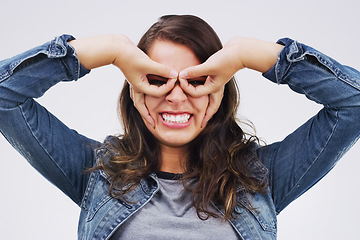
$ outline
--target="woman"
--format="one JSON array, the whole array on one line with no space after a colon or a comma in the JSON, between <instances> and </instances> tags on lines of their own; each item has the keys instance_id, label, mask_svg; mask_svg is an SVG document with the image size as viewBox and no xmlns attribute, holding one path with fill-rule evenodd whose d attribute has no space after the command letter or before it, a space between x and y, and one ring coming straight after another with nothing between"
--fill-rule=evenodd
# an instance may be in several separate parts
<instances>
[{"instance_id":1,"label":"woman","mask_svg":"<svg viewBox=\"0 0 360 240\"><path fill-rule=\"evenodd\" d=\"M245 38L235 38L223 48L214 31L202 20L193 16L164 16L144 34L137 48L124 36L104 36L75 40L70 36L64 35L51 42L2 62L0 84L1 131L8 141L25 156L32 165L80 206L79 239L175 239L179 238L202 239L271 239L276 239L276 215L325 175L360 136L360 95L359 89L360 75L358 71L341 65L318 51L290 39L281 39L277 44ZM87 138L68 128L33 100L59 81L77 80L94 68L112 63L120 68L127 79L119 100L119 106L124 126L124 135L117 137L108 137L103 144ZM294 91L305 94L308 98L324 105L321 111L281 142L259 147L255 137L247 137L234 119L238 98L233 74L244 67L259 71L272 81L289 85Z\"/></svg>"}]
</instances>

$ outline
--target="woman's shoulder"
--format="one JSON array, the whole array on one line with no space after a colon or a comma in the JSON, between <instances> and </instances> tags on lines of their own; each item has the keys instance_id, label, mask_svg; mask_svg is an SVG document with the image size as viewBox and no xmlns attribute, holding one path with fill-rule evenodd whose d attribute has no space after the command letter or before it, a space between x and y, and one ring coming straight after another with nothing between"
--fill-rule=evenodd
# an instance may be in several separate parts
<instances>
[{"instance_id":1,"label":"woman's shoulder","mask_svg":"<svg viewBox=\"0 0 360 240\"><path fill-rule=\"evenodd\" d=\"M110 155L117 154L115 150L115 149L119 148L121 144L120 143L122 138L120 137L122 136L108 135L103 142L99 144L95 150L96 156L99 159L103 158L106 155Z\"/></svg>"}]
</instances>

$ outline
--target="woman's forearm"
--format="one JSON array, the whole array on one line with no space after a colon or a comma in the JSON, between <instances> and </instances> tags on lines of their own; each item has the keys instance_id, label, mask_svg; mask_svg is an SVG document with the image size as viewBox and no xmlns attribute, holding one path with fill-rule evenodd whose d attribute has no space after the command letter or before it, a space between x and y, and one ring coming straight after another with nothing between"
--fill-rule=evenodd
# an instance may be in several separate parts
<instances>
[{"instance_id":1,"label":"woman's forearm","mask_svg":"<svg viewBox=\"0 0 360 240\"><path fill-rule=\"evenodd\" d=\"M283 47L284 46L274 43L261 40L243 37L236 37L228 42L224 47L230 49L238 59L234 61L241 65L237 69L244 67L258 71L264 73L266 72L276 63L278 54Z\"/></svg>"},{"instance_id":2,"label":"woman's forearm","mask_svg":"<svg viewBox=\"0 0 360 240\"><path fill-rule=\"evenodd\" d=\"M79 59L81 64L87 69L91 69L107 65L114 63L116 59L123 55L122 51L126 49L126 45L133 45L132 42L124 35L119 34L115 35L106 35L89 37L70 41L69 44L73 46Z\"/></svg>"}]
</instances>

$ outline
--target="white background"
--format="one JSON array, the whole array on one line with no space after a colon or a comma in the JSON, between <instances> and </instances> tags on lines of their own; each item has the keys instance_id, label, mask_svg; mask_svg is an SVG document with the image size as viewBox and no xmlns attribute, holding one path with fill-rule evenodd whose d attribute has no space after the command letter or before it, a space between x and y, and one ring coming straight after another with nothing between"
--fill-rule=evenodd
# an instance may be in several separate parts
<instances>
[{"instance_id":1,"label":"white background","mask_svg":"<svg viewBox=\"0 0 360 240\"><path fill-rule=\"evenodd\" d=\"M345 64L360 69L359 55L360 51L360 1L318 1L314 0L288 1L234 1L205 1L187 0L177 1L103 0L93 1L3 0L0 4L0 60L9 57L45 42L62 33L70 33L78 38L94 35L112 33L124 33L136 42L151 24L164 14L195 14L206 20L217 32L224 44L233 37L239 35L253 37L271 41L288 36L312 46L324 52ZM45 180L0 136L0 239L76 239L79 209L71 200ZM359 193L360 143L357 143L329 174L318 184L282 212L278 219L278 240L326 239L359 239L358 232L360 221ZM39 101L69 126L90 137L102 141L106 135L119 133L121 129L116 114L116 103L124 78L116 67L108 66L94 70L89 75L75 83L62 83L51 89ZM282 139L319 110L320 106L308 101L305 97L294 93L285 86L278 86L263 79L259 73L246 70L237 74L241 95L241 105L239 114L242 118L249 119L255 124L258 135L268 143Z\"/></svg>"}]
</instances>

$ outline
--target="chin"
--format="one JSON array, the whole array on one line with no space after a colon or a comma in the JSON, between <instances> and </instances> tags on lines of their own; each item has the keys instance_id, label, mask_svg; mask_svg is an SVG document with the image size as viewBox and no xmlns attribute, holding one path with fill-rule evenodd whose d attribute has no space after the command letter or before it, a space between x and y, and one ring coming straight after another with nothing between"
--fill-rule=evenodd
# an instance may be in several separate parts
<instances>
[{"instance_id":1,"label":"chin","mask_svg":"<svg viewBox=\"0 0 360 240\"><path fill-rule=\"evenodd\" d=\"M160 143L164 146L172 148L183 148L188 146L186 145L188 145L190 141L160 141Z\"/></svg>"}]
</instances>

